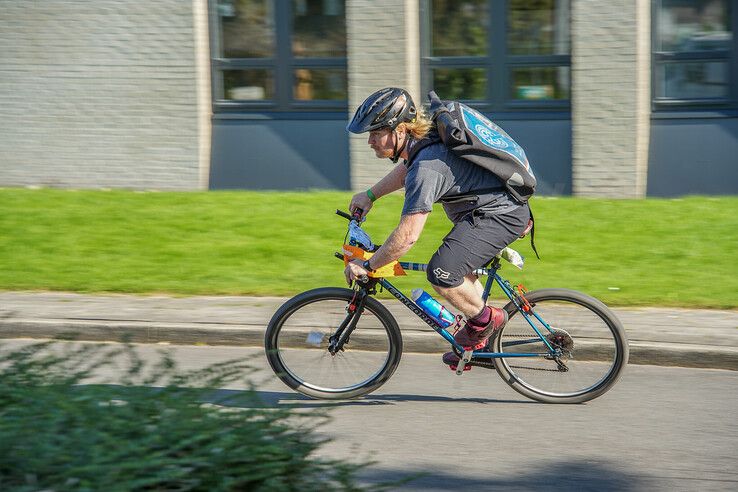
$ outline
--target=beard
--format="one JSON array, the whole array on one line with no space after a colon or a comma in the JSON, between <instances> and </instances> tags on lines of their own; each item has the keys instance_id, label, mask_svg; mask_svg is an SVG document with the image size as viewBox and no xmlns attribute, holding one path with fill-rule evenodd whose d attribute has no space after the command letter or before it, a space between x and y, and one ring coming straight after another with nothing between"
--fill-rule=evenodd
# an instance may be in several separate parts
<instances>
[{"instance_id":1,"label":"beard","mask_svg":"<svg viewBox=\"0 0 738 492\"><path fill-rule=\"evenodd\" d=\"M377 149L372 147L372 151L373 149L377 158L391 158L393 153L393 150L389 149Z\"/></svg>"}]
</instances>

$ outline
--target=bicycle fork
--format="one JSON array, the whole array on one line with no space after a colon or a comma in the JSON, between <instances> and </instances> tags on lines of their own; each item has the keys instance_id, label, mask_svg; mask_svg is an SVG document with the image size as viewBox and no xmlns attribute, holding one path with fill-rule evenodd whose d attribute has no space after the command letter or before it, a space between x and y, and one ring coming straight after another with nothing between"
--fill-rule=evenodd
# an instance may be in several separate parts
<instances>
[{"instance_id":1,"label":"bicycle fork","mask_svg":"<svg viewBox=\"0 0 738 492\"><path fill-rule=\"evenodd\" d=\"M349 343L350 336L357 324L360 317L363 312L368 294L365 289L358 289L355 293L351 301L346 307L346 316L333 335L329 339L329 343L328 350L330 354L334 356L339 352L344 350L344 345Z\"/></svg>"}]
</instances>

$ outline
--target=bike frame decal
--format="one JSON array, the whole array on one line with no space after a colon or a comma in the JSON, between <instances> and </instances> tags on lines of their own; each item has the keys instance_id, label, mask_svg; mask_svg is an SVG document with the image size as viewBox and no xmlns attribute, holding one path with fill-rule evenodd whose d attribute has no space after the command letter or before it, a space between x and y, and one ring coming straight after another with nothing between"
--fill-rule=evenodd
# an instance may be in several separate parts
<instances>
[{"instance_id":1,"label":"bike frame decal","mask_svg":"<svg viewBox=\"0 0 738 492\"><path fill-rule=\"evenodd\" d=\"M437 332L450 343L455 344L453 337L434 320L428 315L409 298L396 288L388 281L383 278L379 280L380 284L403 304L419 317L435 331Z\"/></svg>"}]
</instances>

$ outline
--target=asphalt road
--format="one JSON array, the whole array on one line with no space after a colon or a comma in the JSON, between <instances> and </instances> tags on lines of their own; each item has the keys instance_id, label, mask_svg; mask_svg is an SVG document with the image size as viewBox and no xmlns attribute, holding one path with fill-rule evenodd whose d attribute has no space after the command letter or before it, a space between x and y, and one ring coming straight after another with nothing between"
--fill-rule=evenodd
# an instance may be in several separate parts
<instances>
[{"instance_id":1,"label":"asphalt road","mask_svg":"<svg viewBox=\"0 0 738 492\"><path fill-rule=\"evenodd\" d=\"M395 480L414 473L423 474L399 490L704 490L738 490L738 371L629 365L617 386L600 398L582 405L547 405L529 401L506 386L494 371L476 368L460 377L448 370L437 355L405 354L397 372L386 385L364 399L338 402L311 400L293 392L273 377L260 350L231 347L171 346L181 367L191 368L256 353L255 363L265 366L257 377L261 395L267 402L278 405L292 404L304 409L331 407L333 422L321 431L333 440L320 453L334 458L371 459L378 461L361 476L368 482ZM141 345L141 353L151 355L161 346ZM115 380L116 374L104 374L106 379Z\"/></svg>"}]
</instances>

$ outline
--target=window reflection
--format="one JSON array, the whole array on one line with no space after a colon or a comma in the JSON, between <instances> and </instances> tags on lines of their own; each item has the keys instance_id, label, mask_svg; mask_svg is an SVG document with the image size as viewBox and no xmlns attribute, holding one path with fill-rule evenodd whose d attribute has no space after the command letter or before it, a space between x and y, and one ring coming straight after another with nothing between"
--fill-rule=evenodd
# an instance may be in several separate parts
<instances>
[{"instance_id":1,"label":"window reflection","mask_svg":"<svg viewBox=\"0 0 738 492\"><path fill-rule=\"evenodd\" d=\"M248 69L244 70L227 70L223 72L224 95L227 100L250 101L269 100L274 98L274 88L272 71L264 69Z\"/></svg>"},{"instance_id":2,"label":"window reflection","mask_svg":"<svg viewBox=\"0 0 738 492\"><path fill-rule=\"evenodd\" d=\"M432 0L431 52L433 56L463 56L484 55L487 51L487 37L489 16L487 0L467 0L463 1L451 0Z\"/></svg>"},{"instance_id":3,"label":"window reflection","mask_svg":"<svg viewBox=\"0 0 738 492\"><path fill-rule=\"evenodd\" d=\"M219 101L241 101L243 107L261 110L266 107L279 111L305 108L301 102L314 101L310 108L333 109L340 106L332 101L347 102L347 92L345 0L278 0L235 0L212 0L214 29L218 36L213 44L213 82L217 110ZM253 104L267 100L269 105ZM223 107L232 108L233 103Z\"/></svg>"},{"instance_id":4,"label":"window reflection","mask_svg":"<svg viewBox=\"0 0 738 492\"><path fill-rule=\"evenodd\" d=\"M565 107L562 103L550 104L545 101L568 100L570 96L570 0L424 0L422 6L431 10L425 20L429 37L425 42L429 49L428 55L423 57L423 84L436 91L442 98L463 100L473 103L481 103L493 110L505 109L508 102L522 100L541 101L540 107ZM533 109L533 105L524 105L526 109ZM516 105L516 110L524 106Z\"/></svg>"},{"instance_id":5,"label":"window reflection","mask_svg":"<svg viewBox=\"0 0 738 492\"><path fill-rule=\"evenodd\" d=\"M656 20L656 32L654 38L654 86L653 91L657 103L670 98L670 103L690 103L690 100L703 100L712 99L726 101L730 95L730 60L732 48L731 3L727 0L662 0L657 3Z\"/></svg>"},{"instance_id":6,"label":"window reflection","mask_svg":"<svg viewBox=\"0 0 738 492\"><path fill-rule=\"evenodd\" d=\"M569 54L569 0L540 0L536 1L524 0L510 0L508 14L508 45L509 53L515 55L554 55Z\"/></svg>"},{"instance_id":7,"label":"window reflection","mask_svg":"<svg viewBox=\"0 0 738 492\"><path fill-rule=\"evenodd\" d=\"M511 98L519 100L532 100L569 99L569 67L523 67L513 69L512 74L513 83Z\"/></svg>"},{"instance_id":8,"label":"window reflection","mask_svg":"<svg viewBox=\"0 0 738 492\"><path fill-rule=\"evenodd\" d=\"M275 48L274 8L272 0L218 0L217 9L221 24L221 56L228 58L261 58L274 56Z\"/></svg>"},{"instance_id":9,"label":"window reflection","mask_svg":"<svg viewBox=\"0 0 738 492\"><path fill-rule=\"evenodd\" d=\"M437 94L443 99L478 100L482 100L486 98L486 70L482 68L437 68L433 70L433 87Z\"/></svg>"},{"instance_id":10,"label":"window reflection","mask_svg":"<svg viewBox=\"0 0 738 492\"><path fill-rule=\"evenodd\" d=\"M292 23L293 30L292 37L292 46L294 57L346 57L345 0L293 0Z\"/></svg>"},{"instance_id":11,"label":"window reflection","mask_svg":"<svg viewBox=\"0 0 738 492\"><path fill-rule=\"evenodd\" d=\"M724 62L689 62L687 63L663 63L657 69L657 84L656 91L657 97L684 99L726 98L728 94L728 64Z\"/></svg>"},{"instance_id":12,"label":"window reflection","mask_svg":"<svg viewBox=\"0 0 738 492\"><path fill-rule=\"evenodd\" d=\"M659 15L657 44L656 51L676 51L729 50L731 45L732 35L729 19L728 0L695 0L688 2L673 0L662 0Z\"/></svg>"},{"instance_id":13,"label":"window reflection","mask_svg":"<svg viewBox=\"0 0 738 492\"><path fill-rule=\"evenodd\" d=\"M293 94L295 99L300 101L317 100L343 100L347 99L347 74L345 69L323 69L301 68L294 71L294 87Z\"/></svg>"}]
</instances>

